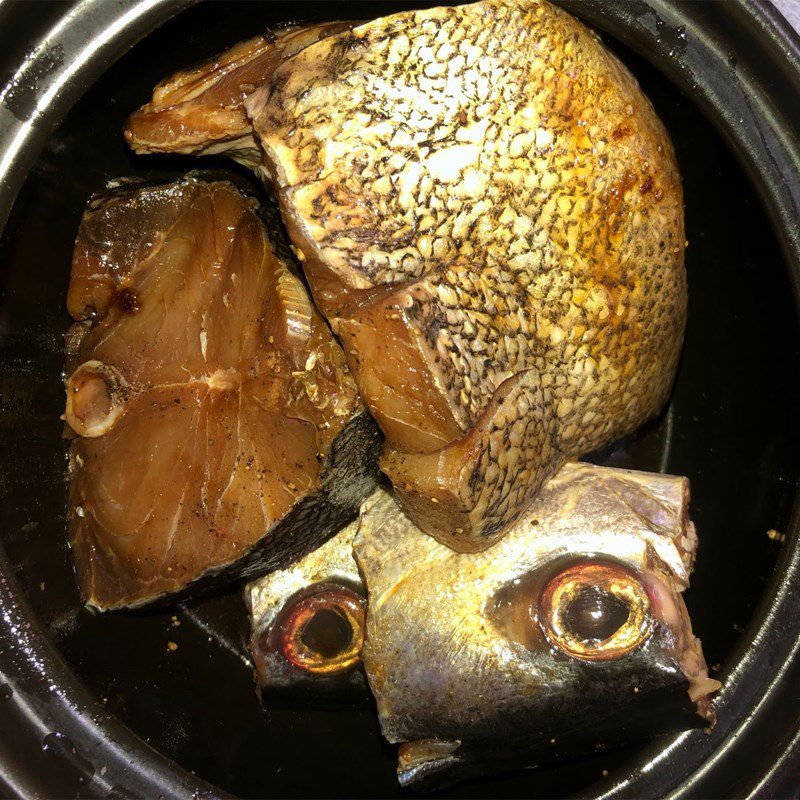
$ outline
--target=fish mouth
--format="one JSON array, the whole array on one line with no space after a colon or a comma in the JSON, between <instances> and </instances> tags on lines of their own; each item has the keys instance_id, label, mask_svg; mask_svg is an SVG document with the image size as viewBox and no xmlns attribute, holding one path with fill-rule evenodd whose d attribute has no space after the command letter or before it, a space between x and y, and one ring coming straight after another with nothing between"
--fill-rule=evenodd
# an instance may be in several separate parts
<instances>
[{"instance_id":1,"label":"fish mouth","mask_svg":"<svg viewBox=\"0 0 800 800\"><path fill-rule=\"evenodd\" d=\"M694 635L688 611L682 597L662 571L657 569L648 569L645 578L645 584L650 598L653 618L667 628L673 638L675 658L688 683L687 691L691 701L695 704L697 714L713 726L716 718L711 695L722 687L721 681L709 677L707 665L703 653L700 639Z\"/></svg>"}]
</instances>

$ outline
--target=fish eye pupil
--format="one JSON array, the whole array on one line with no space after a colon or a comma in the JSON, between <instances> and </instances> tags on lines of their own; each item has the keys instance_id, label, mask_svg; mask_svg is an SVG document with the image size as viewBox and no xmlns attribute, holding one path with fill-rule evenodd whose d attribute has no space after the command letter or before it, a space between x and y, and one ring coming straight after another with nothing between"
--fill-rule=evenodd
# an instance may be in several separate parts
<instances>
[{"instance_id":1,"label":"fish eye pupil","mask_svg":"<svg viewBox=\"0 0 800 800\"><path fill-rule=\"evenodd\" d=\"M627 603L607 590L597 586L585 586L580 589L575 597L570 600L564 612L563 620L566 628L575 638L585 641L602 641L610 638L627 623L630 613Z\"/></svg>"},{"instance_id":2,"label":"fish eye pupil","mask_svg":"<svg viewBox=\"0 0 800 800\"><path fill-rule=\"evenodd\" d=\"M316 611L303 626L299 635L302 642L308 649L323 659L335 658L349 647L353 638L353 628L347 618L335 608L323 608Z\"/></svg>"}]
</instances>

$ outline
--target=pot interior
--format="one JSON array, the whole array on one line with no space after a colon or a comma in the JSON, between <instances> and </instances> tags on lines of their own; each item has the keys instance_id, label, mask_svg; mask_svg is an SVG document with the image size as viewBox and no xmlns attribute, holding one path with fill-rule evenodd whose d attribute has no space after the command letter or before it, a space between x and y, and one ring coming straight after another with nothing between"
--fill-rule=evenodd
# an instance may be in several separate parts
<instances>
[{"instance_id":1,"label":"pot interior","mask_svg":"<svg viewBox=\"0 0 800 800\"><path fill-rule=\"evenodd\" d=\"M0 539L38 617L77 674L133 731L182 767L234 794L245 796L398 796L394 750L381 740L372 702L367 695L324 707L302 695L271 697L263 709L257 699L244 646L248 623L238 588L175 609L101 616L81 608L65 534L65 447L59 415L63 412L63 334L69 324L65 301L74 236L85 204L108 180L129 175L168 179L197 168L231 171L258 190L250 176L224 160L131 155L120 133L126 116L148 98L156 81L279 22L372 17L421 3L205 3L182 12L125 55L92 86L53 134L19 196L0 244L0 499ZM795 497L800 423L784 378L800 366L798 320L784 261L759 200L729 149L689 99L633 52L605 38L638 79L671 133L684 179L688 241L689 321L683 357L672 398L664 414L632 437L591 458L598 463L686 475L692 480L692 513L701 541L694 579L685 599L714 676L722 673L762 595L780 552L781 541L767 532L785 530ZM553 797L589 789L642 752L640 744L573 763L460 785L443 796Z\"/></svg>"}]
</instances>

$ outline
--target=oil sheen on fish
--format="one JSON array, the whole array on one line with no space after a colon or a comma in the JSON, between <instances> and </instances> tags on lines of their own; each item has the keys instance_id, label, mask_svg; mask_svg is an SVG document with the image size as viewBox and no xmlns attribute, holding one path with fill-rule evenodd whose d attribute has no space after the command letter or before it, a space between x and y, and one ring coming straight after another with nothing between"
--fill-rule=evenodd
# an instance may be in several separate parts
<instances>
[{"instance_id":1,"label":"oil sheen on fish","mask_svg":"<svg viewBox=\"0 0 800 800\"><path fill-rule=\"evenodd\" d=\"M304 28L291 27L241 42L220 55L196 67L177 73L155 87L150 101L131 115L125 126L125 136L132 148L139 153L211 154L223 152L255 170L260 166L261 154L243 105L244 98L268 77L282 60L321 38L346 29L350 24L335 22Z\"/></svg>"},{"instance_id":2,"label":"oil sheen on fish","mask_svg":"<svg viewBox=\"0 0 800 800\"><path fill-rule=\"evenodd\" d=\"M355 520L317 549L290 566L273 572L248 585L245 590L245 599L250 610L252 627L250 645L258 687L270 690L301 687L307 691L322 692L364 686L363 672L359 669L364 632L366 597L352 547L358 524Z\"/></svg>"},{"instance_id":3,"label":"oil sheen on fish","mask_svg":"<svg viewBox=\"0 0 800 800\"><path fill-rule=\"evenodd\" d=\"M259 214L258 205L227 182L206 183L191 177L168 185L125 185L93 200L82 218L75 248L67 309L76 321L67 337L66 419L74 435L70 448L69 531L81 589L87 604L100 609L135 606L181 590L199 580L216 582L256 574L291 562L335 533L353 516L377 479L378 431L361 404L341 350L294 272L291 255Z\"/></svg>"},{"instance_id":4,"label":"oil sheen on fish","mask_svg":"<svg viewBox=\"0 0 800 800\"><path fill-rule=\"evenodd\" d=\"M460 551L478 551L495 542L533 500L545 480L565 462L632 431L659 411L668 396L681 348L686 312L683 202L679 172L667 132L632 76L589 30L564 11L540 0L488 0L470 5L421 10L389 16L322 39L284 61L244 102L265 155L265 169L278 189L282 213L318 306L342 341L361 394L387 437L382 463L406 511L421 529Z\"/></svg>"},{"instance_id":5,"label":"oil sheen on fish","mask_svg":"<svg viewBox=\"0 0 800 800\"><path fill-rule=\"evenodd\" d=\"M546 484L526 513L498 543L478 554L457 553L426 536L401 512L390 494L374 495L364 504L354 550L369 596L363 661L377 705L383 734L391 743L401 743L398 773L403 786L448 784L468 775L543 764L645 736L714 722L709 696L720 684L708 677L699 639L695 639L681 593L687 587L697 540L688 515L688 481L682 478L570 463Z\"/></svg>"}]
</instances>

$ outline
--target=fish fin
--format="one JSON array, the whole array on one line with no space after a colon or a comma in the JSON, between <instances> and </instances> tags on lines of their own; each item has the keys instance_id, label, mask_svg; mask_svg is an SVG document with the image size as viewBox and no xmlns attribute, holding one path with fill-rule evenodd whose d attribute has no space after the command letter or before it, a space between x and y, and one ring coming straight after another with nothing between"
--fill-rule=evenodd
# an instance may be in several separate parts
<instances>
[{"instance_id":1,"label":"fish fin","mask_svg":"<svg viewBox=\"0 0 800 800\"><path fill-rule=\"evenodd\" d=\"M542 382L537 371L527 370L505 380L495 392L489 405L479 421L464 437L433 453L405 453L387 444L381 462L382 468L392 481L406 513L418 527L441 542L461 552L477 552L495 543L535 497L543 483L557 471L565 459L557 445L557 419L551 392Z\"/></svg>"},{"instance_id":2,"label":"fish fin","mask_svg":"<svg viewBox=\"0 0 800 800\"><path fill-rule=\"evenodd\" d=\"M178 72L156 86L151 100L131 115L125 124L124 135L132 149L139 153L203 153L213 146L224 144L225 148L247 147L257 152L251 124L244 111L241 91L235 79L241 75L241 83L254 80L261 68L268 69L277 59L277 48L262 35L236 45L214 59L192 69ZM225 82L231 84L225 92Z\"/></svg>"},{"instance_id":3,"label":"fish fin","mask_svg":"<svg viewBox=\"0 0 800 800\"><path fill-rule=\"evenodd\" d=\"M176 73L162 81L154 88L151 100L131 115L125 124L124 135L132 149L138 153L226 154L255 170L261 162L261 151L254 137L253 127L245 108L245 99L267 79L283 61L317 41L350 28L352 23L332 22L307 27L293 28L241 42L202 64Z\"/></svg>"},{"instance_id":4,"label":"fish fin","mask_svg":"<svg viewBox=\"0 0 800 800\"><path fill-rule=\"evenodd\" d=\"M452 741L433 739L424 739L402 744L399 749L397 770L399 783L403 787L413 786L420 783L426 783L431 776L448 769L460 763L461 759L455 754L461 744L459 740Z\"/></svg>"},{"instance_id":5,"label":"fish fin","mask_svg":"<svg viewBox=\"0 0 800 800\"><path fill-rule=\"evenodd\" d=\"M689 578L693 570L698 542L695 527L689 516L690 487L687 477L631 473L624 477L613 475L607 481L608 488L630 512L642 521L643 530L649 531L656 541L665 540L674 545L681 562L673 565L672 571L684 587L688 586Z\"/></svg>"}]
</instances>

